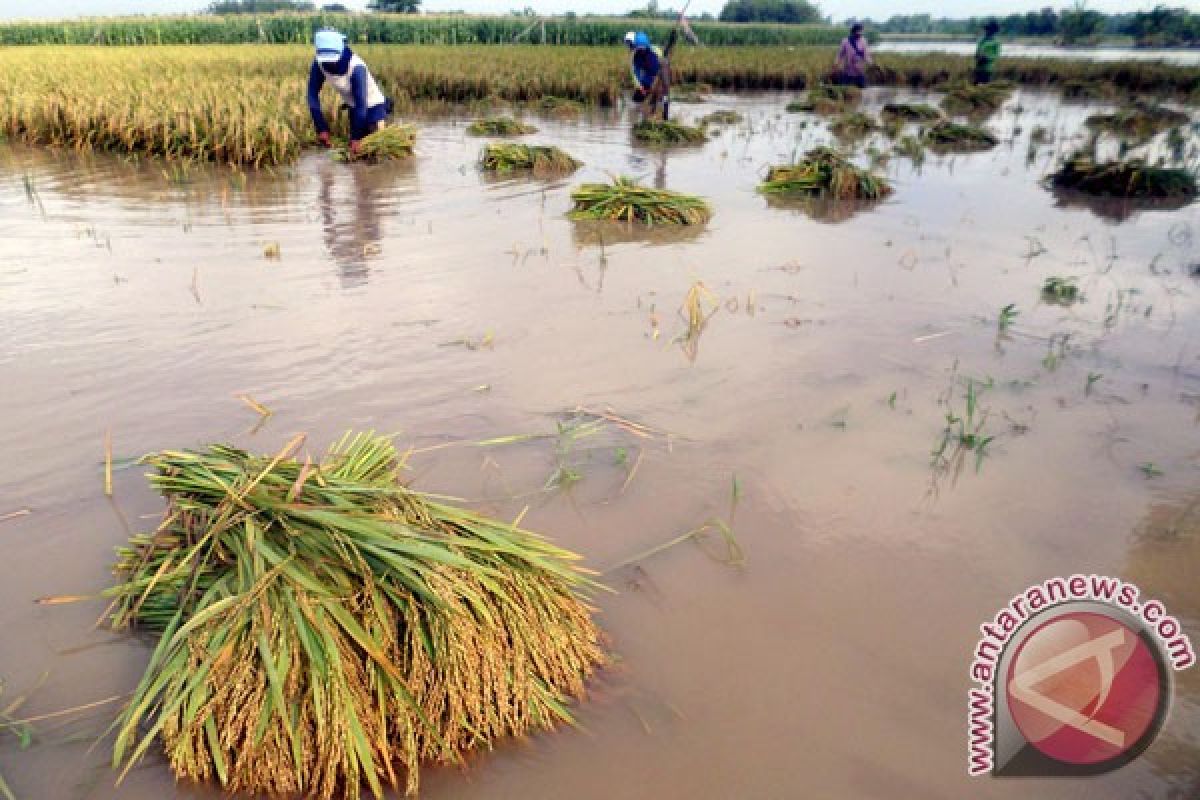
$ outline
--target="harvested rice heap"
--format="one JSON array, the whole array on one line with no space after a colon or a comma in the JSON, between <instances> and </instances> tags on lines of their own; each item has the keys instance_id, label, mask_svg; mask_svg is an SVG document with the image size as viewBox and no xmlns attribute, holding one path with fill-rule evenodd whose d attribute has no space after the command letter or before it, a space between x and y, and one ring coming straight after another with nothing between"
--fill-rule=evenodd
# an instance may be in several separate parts
<instances>
[{"instance_id":1,"label":"harvested rice heap","mask_svg":"<svg viewBox=\"0 0 1200 800\"><path fill-rule=\"evenodd\" d=\"M986 116L998 110L1010 96L1014 88L1013 84L1005 82L994 82L989 84L971 85L967 84L955 86L948 89L943 100L943 107L948 113L971 116Z\"/></svg>"},{"instance_id":2,"label":"harvested rice heap","mask_svg":"<svg viewBox=\"0 0 1200 800\"><path fill-rule=\"evenodd\" d=\"M563 174L573 172L582 164L560 148L552 146L492 143L484 147L480 157L480 165L483 170L502 173L516 171L531 171L536 174Z\"/></svg>"},{"instance_id":3,"label":"harvested rice heap","mask_svg":"<svg viewBox=\"0 0 1200 800\"><path fill-rule=\"evenodd\" d=\"M409 125L390 125L368 135L361 140L359 152L355 154L345 147L338 148L334 153L335 159L343 161L357 161L378 162L410 158L414 152L416 136L416 127Z\"/></svg>"},{"instance_id":4,"label":"harvested rice heap","mask_svg":"<svg viewBox=\"0 0 1200 800\"><path fill-rule=\"evenodd\" d=\"M819 84L808 90L804 99L794 101L789 103L786 110L790 112L811 112L819 114L838 114L861 102L862 92L858 87L829 84Z\"/></svg>"},{"instance_id":5,"label":"harvested rice heap","mask_svg":"<svg viewBox=\"0 0 1200 800\"><path fill-rule=\"evenodd\" d=\"M473 121L466 130L469 134L477 136L511 136L528 134L538 132L536 126L525 123L512 117L488 117Z\"/></svg>"},{"instance_id":6,"label":"harvested rice heap","mask_svg":"<svg viewBox=\"0 0 1200 800\"><path fill-rule=\"evenodd\" d=\"M956 152L965 153L976 152L990 149L998 144L998 138L989 131L977 126L960 124L949 121L944 121L930 127L924 134L925 143L936 150L943 152Z\"/></svg>"},{"instance_id":7,"label":"harvested rice heap","mask_svg":"<svg viewBox=\"0 0 1200 800\"><path fill-rule=\"evenodd\" d=\"M1075 190L1094 195L1128 198L1191 198L1197 195L1197 180L1193 173L1185 169L1154 167L1139 159L1098 163L1087 153L1077 153L1066 161L1059 171L1050 176L1050 182L1055 187Z\"/></svg>"},{"instance_id":8,"label":"harvested rice heap","mask_svg":"<svg viewBox=\"0 0 1200 800\"><path fill-rule=\"evenodd\" d=\"M570 215L572 219L583 220L592 219L637 222L653 225L701 225L712 216L707 202L699 197L641 186L633 178L618 176L609 184L595 183L582 185L572 192L574 208Z\"/></svg>"},{"instance_id":9,"label":"harvested rice heap","mask_svg":"<svg viewBox=\"0 0 1200 800\"><path fill-rule=\"evenodd\" d=\"M137 536L119 553L112 622L118 629L143 628L161 635L144 676L116 725L114 760L128 770L158 740L178 778L218 782L227 792L324 798L358 798L364 784L378 797L387 786L417 792L420 762L455 763L464 752L571 719L567 704L584 693L585 680L605 658L584 594L594 586L574 563L577 557L524 530L452 506L399 484L402 461L389 439L349 434L318 464L294 459L300 438L275 457L259 457L228 446L148 456L151 483L167 500L166 516L154 534Z\"/></svg>"},{"instance_id":10,"label":"harvested rice heap","mask_svg":"<svg viewBox=\"0 0 1200 800\"><path fill-rule=\"evenodd\" d=\"M771 167L765 182L759 186L759 191L766 194L787 195L827 196L840 199L856 198L870 200L880 199L892 193L892 189L885 179L857 166L835 150L819 146L811 151L800 161L795 164Z\"/></svg>"},{"instance_id":11,"label":"harvested rice heap","mask_svg":"<svg viewBox=\"0 0 1200 800\"><path fill-rule=\"evenodd\" d=\"M685 125L669 121L648 119L638 122L633 129L634 139L644 143L660 145L685 144L697 144L707 141L707 135L704 128Z\"/></svg>"}]
</instances>

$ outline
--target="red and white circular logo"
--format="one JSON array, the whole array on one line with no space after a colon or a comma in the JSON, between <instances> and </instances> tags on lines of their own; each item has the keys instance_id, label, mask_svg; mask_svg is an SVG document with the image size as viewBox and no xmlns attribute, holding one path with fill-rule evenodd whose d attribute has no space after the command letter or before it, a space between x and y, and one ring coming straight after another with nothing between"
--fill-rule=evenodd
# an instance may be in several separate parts
<instances>
[{"instance_id":1,"label":"red and white circular logo","mask_svg":"<svg viewBox=\"0 0 1200 800\"><path fill-rule=\"evenodd\" d=\"M1163 667L1154 649L1140 634L1120 621L1102 613L1076 611L1058 615L1036 628L1023 640L1010 662L1005 687L1011 718L1025 740L1045 756L1065 765L1094 766L1123 761L1142 752L1156 734L1167 700Z\"/></svg>"}]
</instances>

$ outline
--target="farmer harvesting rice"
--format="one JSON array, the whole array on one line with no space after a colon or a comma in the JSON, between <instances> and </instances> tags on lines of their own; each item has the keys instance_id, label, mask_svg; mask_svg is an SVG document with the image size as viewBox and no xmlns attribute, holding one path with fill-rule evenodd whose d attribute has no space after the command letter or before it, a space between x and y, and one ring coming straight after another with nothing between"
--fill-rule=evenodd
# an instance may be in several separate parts
<instances>
[{"instance_id":1,"label":"farmer harvesting rice","mask_svg":"<svg viewBox=\"0 0 1200 800\"><path fill-rule=\"evenodd\" d=\"M646 32L631 32L625 34L625 43L632 53L631 62L631 70L635 88L633 95L634 101L641 104L643 116L647 117L657 115L660 102L664 121L669 118L670 69L668 59L658 47L653 46Z\"/></svg>"},{"instance_id":2,"label":"farmer harvesting rice","mask_svg":"<svg viewBox=\"0 0 1200 800\"><path fill-rule=\"evenodd\" d=\"M995 68L1001 52L1001 45L996 36L999 30L999 24L994 20L989 20L985 25L983 38L978 42L975 59L974 83L978 85L990 83L994 76Z\"/></svg>"},{"instance_id":3,"label":"farmer harvesting rice","mask_svg":"<svg viewBox=\"0 0 1200 800\"><path fill-rule=\"evenodd\" d=\"M851 28L849 36L842 40L835 62L836 81L840 84L847 85L854 85L864 89L866 85L866 68L873 62L861 23L854 23Z\"/></svg>"},{"instance_id":4,"label":"farmer harvesting rice","mask_svg":"<svg viewBox=\"0 0 1200 800\"><path fill-rule=\"evenodd\" d=\"M320 91L327 81L335 88L350 113L350 151L357 155L364 137L384 126L391 104L380 90L364 61L352 52L341 33L327 29L316 32L314 39L316 55L311 66L307 91L307 101L319 141L326 147L331 147L329 127L320 106Z\"/></svg>"}]
</instances>

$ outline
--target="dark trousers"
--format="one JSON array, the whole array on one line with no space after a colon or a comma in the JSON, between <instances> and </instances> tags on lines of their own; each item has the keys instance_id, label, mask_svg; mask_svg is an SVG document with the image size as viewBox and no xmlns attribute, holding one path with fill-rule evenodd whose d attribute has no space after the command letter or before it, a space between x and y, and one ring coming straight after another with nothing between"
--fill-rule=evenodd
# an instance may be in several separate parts
<instances>
[{"instance_id":1,"label":"dark trousers","mask_svg":"<svg viewBox=\"0 0 1200 800\"><path fill-rule=\"evenodd\" d=\"M857 75L839 74L834 82L839 85L854 85L861 89L866 89L866 78L862 75Z\"/></svg>"},{"instance_id":2,"label":"dark trousers","mask_svg":"<svg viewBox=\"0 0 1200 800\"><path fill-rule=\"evenodd\" d=\"M977 68L974 72L973 79L974 84L978 85L987 84L992 81L992 76L991 72Z\"/></svg>"}]
</instances>

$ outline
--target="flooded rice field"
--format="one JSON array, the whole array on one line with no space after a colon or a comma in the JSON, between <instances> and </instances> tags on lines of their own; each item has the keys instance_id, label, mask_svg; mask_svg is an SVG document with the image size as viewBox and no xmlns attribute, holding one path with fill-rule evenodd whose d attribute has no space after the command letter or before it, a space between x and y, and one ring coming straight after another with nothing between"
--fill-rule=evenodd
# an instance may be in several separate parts
<instances>
[{"instance_id":1,"label":"flooded rice field","mask_svg":"<svg viewBox=\"0 0 1200 800\"><path fill-rule=\"evenodd\" d=\"M98 703L85 713L40 720L34 747L0 749L0 768L18 796L34 798L216 797L216 790L174 784L164 761L152 756L115 788L103 731L145 667L149 643L96 628L105 603L35 604L40 596L95 594L109 584L114 545L154 525L162 506L130 459L149 451L229 441L266 453L303 431L316 454L348 428L396 432L412 452L412 482L509 519L528 507L525 524L578 552L614 591L596 601L616 659L578 712L580 728L500 746L461 769L428 771L421 792L429 798L559 797L1193 798L1200 794L1200 683L1195 670L1181 674L1171 718L1145 757L1117 772L1084 781L969 779L965 771L968 668L980 624L1023 587L1061 573L1121 575L1163 601L1194 635L1200 625L1200 219L1195 208L1150 209L1053 193L1040 184L1060 156L1083 144L1085 107L1021 91L988 124L1003 142L990 152L880 161L896 192L871 208L808 208L770 202L755 191L766 169L830 139L818 117L783 113L783 95L722 96L673 109L683 119L727 107L745 115L702 146L662 151L633 145L626 117L532 118L542 131L526 139L560 146L587 165L569 180L485 179L474 166L482 140L465 135L465 116L421 119L416 160L399 166L342 166L315 152L287 171L247 175L15 148L0 150L0 507L0 673L10 694L32 689L22 715ZM649 231L568 221L570 187L617 173L710 199L715 217L701 230ZM970 424L992 439L984 450L934 461L950 414L965 415L968 392L978 397ZM697 281L713 294L716 312L691 336L679 310ZM1076 277L1081 296L1063 305L1041 294L1045 279ZM713 532L659 548L716 518L733 530L736 546ZM579 407L638 422L579 429ZM102 493L105 432L116 456L113 499ZM871 89L867 105L927 97ZM892 146L881 136L860 145L883 156ZM272 410L262 419L239 395ZM1036 127L1051 141L1030 145Z\"/></svg>"}]
</instances>

